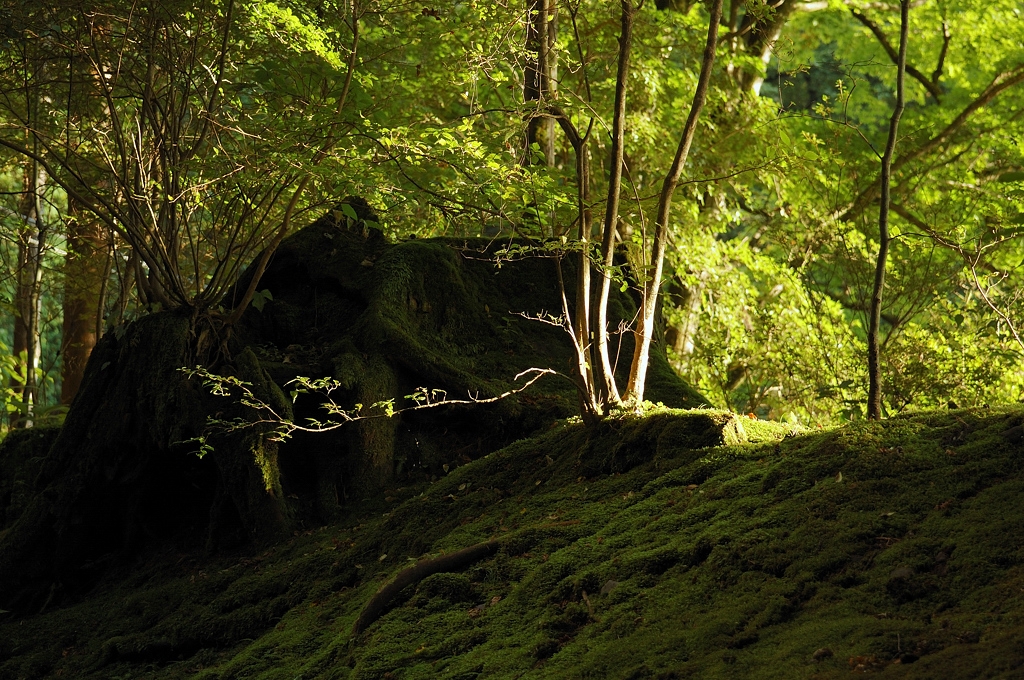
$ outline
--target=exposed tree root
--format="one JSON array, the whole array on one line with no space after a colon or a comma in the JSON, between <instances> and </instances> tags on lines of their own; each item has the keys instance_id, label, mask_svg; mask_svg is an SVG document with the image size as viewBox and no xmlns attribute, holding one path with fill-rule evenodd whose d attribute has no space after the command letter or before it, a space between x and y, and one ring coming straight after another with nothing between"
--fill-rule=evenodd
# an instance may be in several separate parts
<instances>
[{"instance_id":1,"label":"exposed tree root","mask_svg":"<svg viewBox=\"0 0 1024 680\"><path fill-rule=\"evenodd\" d=\"M433 558L422 559L412 566L398 573L395 578L381 587L364 607L353 626L352 635L358 635L388 611L392 600L405 588L418 583L425 578L436 573L458 571L496 552L500 545L498 541L492 540L467 547L456 552Z\"/></svg>"}]
</instances>

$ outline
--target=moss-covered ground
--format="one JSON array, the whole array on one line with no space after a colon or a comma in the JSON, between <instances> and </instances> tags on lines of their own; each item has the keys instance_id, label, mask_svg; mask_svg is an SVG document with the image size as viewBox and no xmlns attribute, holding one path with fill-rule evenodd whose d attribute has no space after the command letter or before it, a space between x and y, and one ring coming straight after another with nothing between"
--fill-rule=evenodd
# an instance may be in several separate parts
<instances>
[{"instance_id":1,"label":"moss-covered ground","mask_svg":"<svg viewBox=\"0 0 1024 680\"><path fill-rule=\"evenodd\" d=\"M20 619L0 618L0 678L374 678L837 678L860 672L907 678L1024 678L1024 410L984 409L917 414L825 432L793 433L782 427L711 411L667 411L639 419L610 420L593 430L568 423L455 469L431 485L392 489L384 505L367 503L348 521L297 535L267 551L202 558L165 549L111 575L79 604ZM417 559L494 539L501 543L498 552L456 573L436 573L402 592L380 619L355 636L352 623L379 587Z\"/></svg>"}]
</instances>

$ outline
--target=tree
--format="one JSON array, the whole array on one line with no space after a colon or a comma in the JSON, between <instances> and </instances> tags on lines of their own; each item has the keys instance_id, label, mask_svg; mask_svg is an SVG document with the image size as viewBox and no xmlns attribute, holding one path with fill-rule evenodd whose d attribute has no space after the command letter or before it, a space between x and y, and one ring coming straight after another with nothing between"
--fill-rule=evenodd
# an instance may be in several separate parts
<instances>
[{"instance_id":1,"label":"tree","mask_svg":"<svg viewBox=\"0 0 1024 680\"><path fill-rule=\"evenodd\" d=\"M0 144L44 168L81 211L88 211L131 248L139 263L134 281L143 303L211 311L238 277L241 266L273 240L299 207L297 187L309 178L301 168L320 147L299 136L283 134L280 118L296 114L282 99L256 97L253 66L237 57L251 14L237 9L232 1L214 8L186 3L148 5L136 12L115 3L101 11L81 11L71 5L21 16L24 39L48 46L51 59L68 59L81 65L59 95L75 100L75 109L55 110L45 125L37 124L8 105L4 111L9 131Z\"/></svg>"},{"instance_id":2,"label":"tree","mask_svg":"<svg viewBox=\"0 0 1024 680\"><path fill-rule=\"evenodd\" d=\"M630 0L622 0L621 11L609 168L608 196L601 236L601 248L597 261L601 280L596 299L592 301L591 271L592 265L591 230L589 212L589 161L585 142L590 133L580 134L561 110L552 107L549 115L561 123L571 141L577 159L576 182L579 191L577 221L579 225L575 247L580 252L574 314L564 302L563 314L577 354L576 378L585 419L599 419L621 400L609 352L608 297L612 279L623 166L626 105L634 16L638 9ZM654 325L669 229L672 196L681 176L697 127L697 123L706 98L713 67L722 3L712 2L709 27L698 79L690 108L676 152L660 192L649 260L641 266L642 309L634 333L634 352L624 399L637 407L643 399L650 344L654 335Z\"/></svg>"},{"instance_id":3,"label":"tree","mask_svg":"<svg viewBox=\"0 0 1024 680\"><path fill-rule=\"evenodd\" d=\"M635 334L636 344L626 395L627 400L639 401L643 399L650 345L654 335L654 325L668 239L669 222L672 198L682 173L696 131L698 119L705 102L717 45L717 36L722 10L722 0L714 0L711 7L707 42L701 64L700 74L690 110L671 166L665 177L659 197L650 259L648 265L650 269L649 276L644 285L642 311Z\"/></svg>"},{"instance_id":4,"label":"tree","mask_svg":"<svg viewBox=\"0 0 1024 680\"><path fill-rule=\"evenodd\" d=\"M103 331L105 323L106 295L114 251L109 245L110 237L100 220L88 211L79 208L71 200L68 210L66 243L67 247L64 268L62 337L61 388L60 402L69 405L80 387L89 355Z\"/></svg>"},{"instance_id":5,"label":"tree","mask_svg":"<svg viewBox=\"0 0 1024 680\"><path fill-rule=\"evenodd\" d=\"M868 364L869 376L868 417L877 421L882 416L882 374L880 360L879 331L886 264L890 240L889 221L891 174L892 161L897 142L899 121L904 109L904 74L906 69L907 36L909 28L909 0L901 0L900 38L898 55L896 59L896 103L890 120L888 136L881 160L879 224L879 248L872 294L868 333Z\"/></svg>"}]
</instances>

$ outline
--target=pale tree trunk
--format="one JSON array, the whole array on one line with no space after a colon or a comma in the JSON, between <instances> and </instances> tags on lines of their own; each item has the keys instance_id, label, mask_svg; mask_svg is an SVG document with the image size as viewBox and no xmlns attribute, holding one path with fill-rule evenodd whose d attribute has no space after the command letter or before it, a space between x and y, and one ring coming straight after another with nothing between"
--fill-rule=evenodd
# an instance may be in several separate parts
<instances>
[{"instance_id":1,"label":"pale tree trunk","mask_svg":"<svg viewBox=\"0 0 1024 680\"><path fill-rule=\"evenodd\" d=\"M590 260L592 220L590 204L590 163L588 143L595 119L590 119L586 132L582 135L565 114L556 106L552 105L548 110L551 120L557 122L574 150L577 185L577 204L579 223L577 237L580 247L575 295L575 309L570 311L561 265L557 264L564 318L572 321L567 327L573 342L577 362L576 371L578 380L577 385L581 401L581 411L585 420L593 423L602 413L602 407L596 395L592 343L590 338L591 328L591 264Z\"/></svg>"},{"instance_id":2,"label":"pale tree trunk","mask_svg":"<svg viewBox=\"0 0 1024 680\"><path fill-rule=\"evenodd\" d=\"M590 132L588 128L587 136L581 138L577 135L573 145L575 150L578 185L579 228L578 237L580 248L578 267L575 316L573 326L574 343L577 349L578 371L583 382L586 401L583 412L599 415L601 411L596 395L593 365L593 355L590 337L591 268L590 253L591 217L589 201L590 175L587 141Z\"/></svg>"},{"instance_id":3,"label":"pale tree trunk","mask_svg":"<svg viewBox=\"0 0 1024 680\"><path fill-rule=\"evenodd\" d=\"M615 238L618 222L619 204L624 157L624 132L626 105L626 93L635 9L630 0L621 0L621 29L620 33L611 150L611 169L605 215L602 232L601 267L601 284L594 324L594 334L597 346L599 376L596 381L602 404L616 404L620 402L620 395L614 378L614 368L611 364L608 343L608 328L607 311L611 282L611 271L614 261Z\"/></svg>"},{"instance_id":4,"label":"pale tree trunk","mask_svg":"<svg viewBox=\"0 0 1024 680\"><path fill-rule=\"evenodd\" d=\"M36 372L41 355L40 332L40 311L43 255L45 251L46 228L42 216L41 191L46 179L45 172L38 163L29 160L24 175L24 194L20 212L24 219L24 224L18 238L18 260L14 306L14 336L15 374L20 380L20 384L14 386L23 403L23 418L19 425L31 428L38 395Z\"/></svg>"},{"instance_id":5,"label":"pale tree trunk","mask_svg":"<svg viewBox=\"0 0 1024 680\"><path fill-rule=\"evenodd\" d=\"M886 262L890 243L889 222L890 193L892 162L898 135L898 126L904 107L904 76L906 68L906 50L908 35L909 0L901 0L900 6L901 14L900 41L897 62L897 92L895 106L891 117L886 145L881 160L879 227L879 245L869 318L868 341L868 357L869 389L867 409L869 419L878 420L882 415L882 379L879 335Z\"/></svg>"},{"instance_id":6,"label":"pale tree trunk","mask_svg":"<svg viewBox=\"0 0 1024 680\"><path fill-rule=\"evenodd\" d=\"M61 403L70 404L80 386L88 358L102 330L105 287L111 259L106 230L98 219L69 199L67 227L67 254L64 267L64 287L62 336Z\"/></svg>"},{"instance_id":7,"label":"pale tree trunk","mask_svg":"<svg viewBox=\"0 0 1024 680\"><path fill-rule=\"evenodd\" d=\"M695 349L695 339L699 330L700 322L701 300L707 284L708 272L702 272L699 276L697 282L692 285L686 285L676 281L678 289L670 294L673 307L683 312L683 319L678 325L668 327L666 331L666 342L674 350L676 357L675 369L682 370Z\"/></svg>"},{"instance_id":8,"label":"pale tree trunk","mask_svg":"<svg viewBox=\"0 0 1024 680\"><path fill-rule=\"evenodd\" d=\"M827 9L828 3L823 0L770 0L757 0L764 7L751 11L753 3L749 3L744 0L731 0L726 25L728 32L728 49L732 57L726 67L727 72L741 89L758 96L764 80L762 69L754 70L742 67L734 58L741 56L756 57L767 67L773 55L775 46L787 21L797 11L818 11ZM739 11L741 6L746 6L741 17Z\"/></svg>"},{"instance_id":9,"label":"pale tree trunk","mask_svg":"<svg viewBox=\"0 0 1024 680\"><path fill-rule=\"evenodd\" d=\"M630 403L639 404L643 401L650 346L654 334L658 299L668 237L672 195L677 186L692 143L701 111L705 103L715 56L719 26L722 14L722 0L713 0L710 9L709 28L698 81L690 109L673 162L665 178L659 198L652 248L644 286L638 326L634 332L635 348L625 399Z\"/></svg>"}]
</instances>

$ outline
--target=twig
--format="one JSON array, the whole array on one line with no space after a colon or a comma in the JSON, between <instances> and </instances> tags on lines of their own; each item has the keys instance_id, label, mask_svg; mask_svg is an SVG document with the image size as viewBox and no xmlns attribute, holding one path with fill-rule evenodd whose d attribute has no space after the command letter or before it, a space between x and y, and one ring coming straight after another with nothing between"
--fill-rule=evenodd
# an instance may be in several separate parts
<instances>
[{"instance_id":1,"label":"twig","mask_svg":"<svg viewBox=\"0 0 1024 680\"><path fill-rule=\"evenodd\" d=\"M394 400L376 402L368 407L380 409L379 413L363 414L365 408L361 403L351 410L345 410L329 398L322 406L329 414L341 420L322 422L309 417L309 425L301 425L279 414L276 410L253 393L252 384L234 377L214 374L202 366L178 369L189 377L200 377L214 396L232 396L232 387L241 391L239 403L265 415L254 420L239 418L228 420L207 419L207 430L228 433L263 425L273 425L270 441L282 441L295 432L323 433L337 429L348 423L373 418L392 417L403 413L450 405L469 405L493 403L522 392L546 375L561 375L553 369L532 367L521 372L512 379L517 381L527 374L536 374L520 388L508 390L496 396L483 398L470 394L464 399L448 399L444 390L420 387L417 392L407 398L415 401L416 405L398 409L394 409ZM342 385L339 381L328 379L312 379L299 377L286 384L298 383L304 392L313 391L328 395ZM212 451L205 434L186 441L200 444L199 456Z\"/></svg>"}]
</instances>

